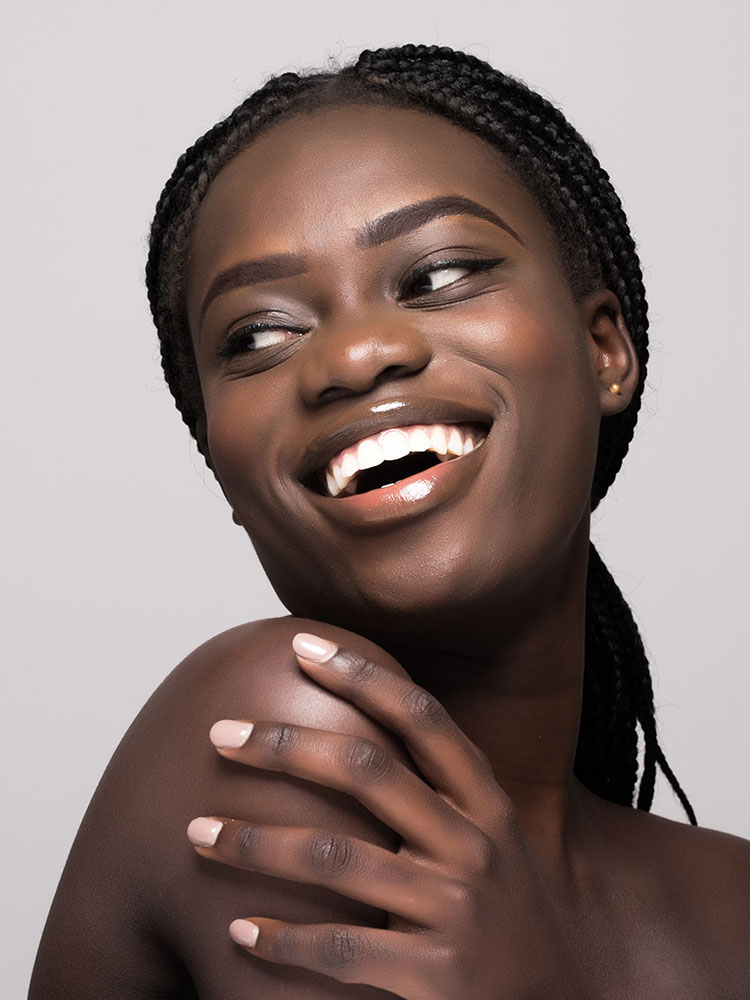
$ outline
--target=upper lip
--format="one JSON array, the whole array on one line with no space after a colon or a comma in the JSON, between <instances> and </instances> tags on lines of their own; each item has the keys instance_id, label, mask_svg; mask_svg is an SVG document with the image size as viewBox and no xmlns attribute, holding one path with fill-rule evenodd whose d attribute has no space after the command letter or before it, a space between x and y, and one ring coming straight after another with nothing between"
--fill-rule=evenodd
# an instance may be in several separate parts
<instances>
[{"instance_id":1,"label":"upper lip","mask_svg":"<svg viewBox=\"0 0 750 1000\"><path fill-rule=\"evenodd\" d=\"M298 469L297 477L305 486L312 486L317 475L344 449L363 439L392 428L423 424L457 424L468 423L479 424L488 430L493 421L490 413L468 404L453 400L425 397L417 399L408 399L399 398L379 401L349 412L346 416L333 420L307 444ZM372 405L384 406L391 403L391 408L380 412L372 413Z\"/></svg>"}]
</instances>

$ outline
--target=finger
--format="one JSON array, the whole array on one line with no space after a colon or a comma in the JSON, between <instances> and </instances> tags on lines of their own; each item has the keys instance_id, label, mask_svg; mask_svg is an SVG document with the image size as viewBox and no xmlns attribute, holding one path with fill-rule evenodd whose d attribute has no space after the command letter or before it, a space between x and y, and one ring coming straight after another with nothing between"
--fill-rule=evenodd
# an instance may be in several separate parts
<instances>
[{"instance_id":1,"label":"finger","mask_svg":"<svg viewBox=\"0 0 750 1000\"><path fill-rule=\"evenodd\" d=\"M379 929L337 924L297 925L266 918L254 918L235 921L230 925L230 935L235 942L258 957L274 963L302 967L342 982L375 986L394 993L405 1000L430 1000L439 996L436 987L440 978L439 969L444 963L441 947L426 936Z\"/></svg>"},{"instance_id":2,"label":"finger","mask_svg":"<svg viewBox=\"0 0 750 1000\"><path fill-rule=\"evenodd\" d=\"M443 706L432 694L409 679L395 675L374 661L318 637L300 633L292 641L300 666L320 683L344 697L385 726L403 741L422 774L433 786L449 796L463 810L477 818L477 812L487 811L488 789L496 789L505 802L505 797L496 782L487 758L481 754L451 718Z\"/></svg>"},{"instance_id":3,"label":"finger","mask_svg":"<svg viewBox=\"0 0 750 1000\"><path fill-rule=\"evenodd\" d=\"M442 862L459 856L462 838L470 834L468 821L420 778L372 740L288 724L258 722L250 728L252 733L241 746L237 746L240 736L230 741L232 729L239 734L247 731L250 724L242 721L223 720L211 729L213 744L234 742L234 746L216 746L223 755L238 762L269 770L281 771L352 795L373 814L419 852Z\"/></svg>"},{"instance_id":4,"label":"finger","mask_svg":"<svg viewBox=\"0 0 750 1000\"><path fill-rule=\"evenodd\" d=\"M319 885L398 916L411 923L423 926L437 926L443 923L452 901L451 884L408 858L360 840L317 829L251 825L231 818L201 817L192 821L188 828L188 837L199 854L208 859L243 869L256 871L302 883Z\"/></svg>"}]
</instances>

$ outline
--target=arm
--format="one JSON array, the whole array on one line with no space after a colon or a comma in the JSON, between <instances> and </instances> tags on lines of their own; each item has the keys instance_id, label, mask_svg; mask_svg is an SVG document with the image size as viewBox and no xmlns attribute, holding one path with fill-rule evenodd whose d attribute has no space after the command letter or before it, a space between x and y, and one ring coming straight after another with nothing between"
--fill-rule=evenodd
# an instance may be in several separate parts
<instances>
[{"instance_id":1,"label":"arm","mask_svg":"<svg viewBox=\"0 0 750 1000\"><path fill-rule=\"evenodd\" d=\"M304 886L252 872L223 870L196 856L184 837L187 825L196 814L241 815L259 823L330 828L394 850L399 839L349 796L285 775L240 768L217 756L207 737L215 719L239 717L276 719L373 738L408 764L404 751L374 722L303 675L290 647L293 635L313 624L289 618L262 622L231 630L199 648L173 672L152 697L129 730L106 771L76 838L48 919L32 980L30 1000L155 997L206 998L234 995L329 1000L354 994L306 970L250 962L229 939L226 928L235 917L256 909L295 922L333 921L383 927L387 916L383 912L316 886ZM316 630L368 652L375 648L359 637L315 623ZM363 988L358 997L378 997L381 991Z\"/></svg>"}]
</instances>

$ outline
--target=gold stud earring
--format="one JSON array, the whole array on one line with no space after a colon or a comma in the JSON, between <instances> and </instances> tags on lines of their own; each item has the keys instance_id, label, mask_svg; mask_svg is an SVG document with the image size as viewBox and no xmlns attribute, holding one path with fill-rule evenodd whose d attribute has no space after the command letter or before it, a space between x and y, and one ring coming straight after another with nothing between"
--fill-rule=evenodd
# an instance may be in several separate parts
<instances>
[{"instance_id":1,"label":"gold stud earring","mask_svg":"<svg viewBox=\"0 0 750 1000\"><path fill-rule=\"evenodd\" d=\"M616 382L612 382L608 387L610 392L617 395L621 394L622 388L621 384Z\"/></svg>"}]
</instances>

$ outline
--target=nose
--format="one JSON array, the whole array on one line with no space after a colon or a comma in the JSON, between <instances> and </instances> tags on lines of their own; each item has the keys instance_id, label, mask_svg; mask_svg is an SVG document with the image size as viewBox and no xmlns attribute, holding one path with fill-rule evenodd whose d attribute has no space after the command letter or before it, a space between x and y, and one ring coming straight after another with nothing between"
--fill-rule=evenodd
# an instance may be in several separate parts
<instances>
[{"instance_id":1,"label":"nose","mask_svg":"<svg viewBox=\"0 0 750 1000\"><path fill-rule=\"evenodd\" d=\"M314 406L340 398L365 394L385 382L416 374L428 365L432 357L432 347L427 338L409 322L408 316L395 318L374 317L367 319L350 317L323 325L316 331L304 351L299 385L301 396L307 404Z\"/></svg>"}]
</instances>

